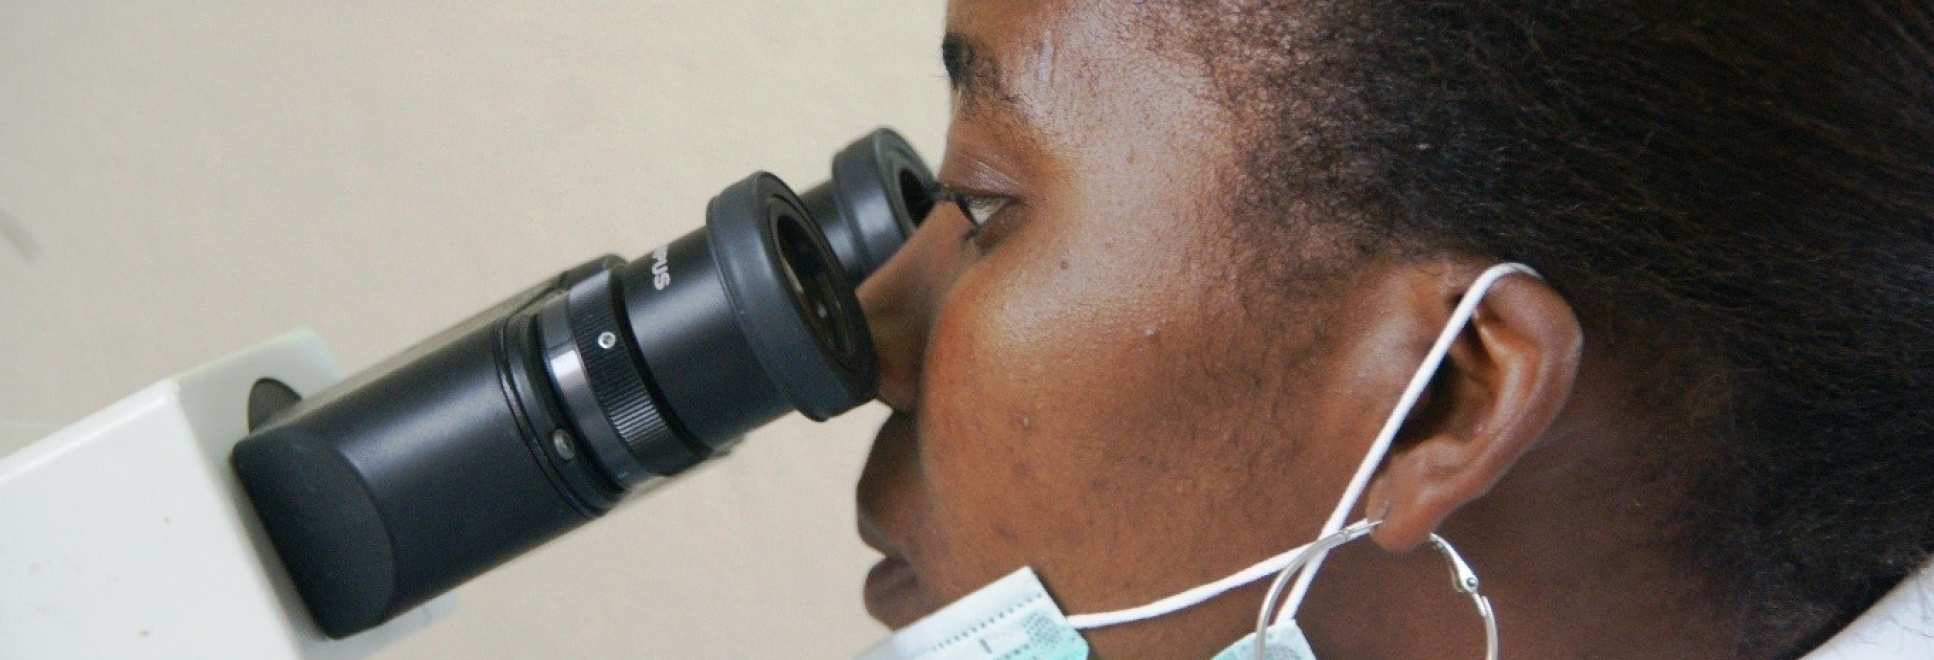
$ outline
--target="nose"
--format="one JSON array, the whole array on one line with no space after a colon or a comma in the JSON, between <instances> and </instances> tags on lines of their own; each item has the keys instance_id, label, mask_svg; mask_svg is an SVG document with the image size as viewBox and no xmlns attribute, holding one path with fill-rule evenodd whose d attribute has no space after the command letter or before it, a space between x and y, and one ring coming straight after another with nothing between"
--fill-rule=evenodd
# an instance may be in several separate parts
<instances>
[{"instance_id":1,"label":"nose","mask_svg":"<svg viewBox=\"0 0 1934 660\"><path fill-rule=\"evenodd\" d=\"M938 205L896 254L859 287L858 296L874 341L879 370L878 399L897 412L913 413L920 395L920 378L930 330L940 310L948 284L957 271L965 244L956 239L965 232L969 221L952 205Z\"/></svg>"}]
</instances>

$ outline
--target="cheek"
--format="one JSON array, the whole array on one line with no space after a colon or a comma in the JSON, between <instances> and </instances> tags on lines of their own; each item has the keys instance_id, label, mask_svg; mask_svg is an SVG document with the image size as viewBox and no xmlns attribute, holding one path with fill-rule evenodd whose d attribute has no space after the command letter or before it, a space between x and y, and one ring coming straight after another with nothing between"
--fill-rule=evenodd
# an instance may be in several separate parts
<instances>
[{"instance_id":1,"label":"cheek","mask_svg":"<svg viewBox=\"0 0 1934 660\"><path fill-rule=\"evenodd\" d=\"M1047 230L1019 233L956 283L932 328L922 385L920 462L930 500L922 545L923 579L942 601L956 598L1021 565L1033 565L1075 599L1126 586L1099 584L1173 550L1174 537L1220 524L1202 511L1234 515L1230 502L1240 495L1246 475L1241 445L1231 442L1229 407L1249 407L1252 397L1236 397L1227 386L1249 387L1247 378L1215 378L1215 370L1236 368L1223 357L1234 344L1225 322L1234 306L1213 283L1184 266L1189 260L1172 249L1171 237L1111 232L1107 240L1065 241Z\"/></svg>"}]
</instances>

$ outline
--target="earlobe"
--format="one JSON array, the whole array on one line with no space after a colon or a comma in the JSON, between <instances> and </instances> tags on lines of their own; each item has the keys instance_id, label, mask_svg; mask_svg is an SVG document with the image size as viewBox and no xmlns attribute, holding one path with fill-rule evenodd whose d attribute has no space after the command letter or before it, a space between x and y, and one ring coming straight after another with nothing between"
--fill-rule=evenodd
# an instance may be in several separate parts
<instances>
[{"instance_id":1,"label":"earlobe","mask_svg":"<svg viewBox=\"0 0 1934 660\"><path fill-rule=\"evenodd\" d=\"M1532 277L1509 277L1494 285L1438 370L1426 402L1410 418L1363 502L1367 516L1383 521L1372 537L1386 550L1405 551L1425 542L1454 511L1488 493L1549 430L1571 393L1582 356L1582 330L1569 304L1547 284ZM1435 300L1438 309L1418 311L1447 318L1457 298Z\"/></svg>"}]
</instances>

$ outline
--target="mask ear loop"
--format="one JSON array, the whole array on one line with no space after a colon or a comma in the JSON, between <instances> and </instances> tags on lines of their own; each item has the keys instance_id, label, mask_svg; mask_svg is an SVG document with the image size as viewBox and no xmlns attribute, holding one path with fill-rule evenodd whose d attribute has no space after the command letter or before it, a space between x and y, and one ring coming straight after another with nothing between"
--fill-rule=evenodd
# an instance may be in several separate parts
<instances>
[{"instance_id":1,"label":"mask ear loop","mask_svg":"<svg viewBox=\"0 0 1934 660\"><path fill-rule=\"evenodd\" d=\"M1266 634L1277 606L1292 575L1307 574L1313 560L1335 548L1369 535L1381 522L1365 520L1346 527L1307 546L1297 553L1271 584L1262 606L1258 613L1253 643L1253 659L1267 658ZM1479 592L1480 582L1476 574L1448 541L1433 533L1430 537L1430 543L1446 560L1450 567L1453 590L1470 596L1485 627L1486 641L1485 660L1498 660L1499 646L1496 618L1490 600Z\"/></svg>"},{"instance_id":2,"label":"mask ear loop","mask_svg":"<svg viewBox=\"0 0 1934 660\"><path fill-rule=\"evenodd\" d=\"M1507 262L1492 266L1479 275L1458 304L1413 376L1347 485L1345 491L1319 533L1319 537L1335 534L1341 530L1376 470L1382 463L1398 431L1432 380L1453 344L1475 314L1478 306L1494 284L1505 277L1517 274L1543 279L1536 271L1524 264ZM1278 623L1294 618L1307 593L1308 587L1321 567L1326 552L1316 552L1309 570L1303 571L1290 593L1286 606L1277 618Z\"/></svg>"},{"instance_id":3,"label":"mask ear loop","mask_svg":"<svg viewBox=\"0 0 1934 660\"><path fill-rule=\"evenodd\" d=\"M1136 607L1107 612L1067 616L1068 625L1078 630L1088 630L1150 619L1190 607L1272 574L1278 574L1277 583L1272 586L1269 606L1264 608L1265 613L1273 609L1287 576L1297 573L1295 567L1310 564L1278 617L1279 623L1293 617L1308 583L1320 567L1327 550L1355 538L1342 539L1329 546L1315 547L1325 539L1341 533L1345 515L1351 511L1375 468L1380 465L1398 428L1414 406L1453 342L1474 314L1477 305L1496 281L1513 273L1539 277L1534 270L1521 264L1505 263L1486 270L1472 285L1456 309L1367 454L1317 542L1287 551L1222 579ZM1488 601L1477 596L1480 609L1484 614L1495 646L1495 622L1490 618ZM1448 544L1438 546L1451 557L1454 567L1463 565ZM1465 567L1460 576L1476 577Z\"/></svg>"}]
</instances>

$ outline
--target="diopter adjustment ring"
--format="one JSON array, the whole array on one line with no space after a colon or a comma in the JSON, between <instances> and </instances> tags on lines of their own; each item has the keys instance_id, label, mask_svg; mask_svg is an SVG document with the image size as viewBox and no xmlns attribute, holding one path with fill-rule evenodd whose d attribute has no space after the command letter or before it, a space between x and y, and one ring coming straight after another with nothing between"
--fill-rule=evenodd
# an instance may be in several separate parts
<instances>
[{"instance_id":1,"label":"diopter adjustment ring","mask_svg":"<svg viewBox=\"0 0 1934 660\"><path fill-rule=\"evenodd\" d=\"M538 333L547 372L566 417L597 464L616 486L627 491L656 477L673 475L704 459L674 434L646 385L644 372L629 336L617 323L615 290L611 282L615 270L625 262L615 257L608 257L565 273L564 291L543 303L537 314Z\"/></svg>"},{"instance_id":2,"label":"diopter adjustment ring","mask_svg":"<svg viewBox=\"0 0 1934 660\"><path fill-rule=\"evenodd\" d=\"M649 391L642 365L628 332L619 323L617 291L613 284L620 262L614 259L598 272L572 283L566 294L567 315L577 349L583 360L587 381L600 409L628 451L653 474L661 476L676 474L704 459L676 436Z\"/></svg>"}]
</instances>

